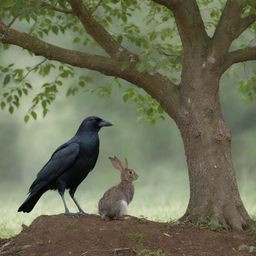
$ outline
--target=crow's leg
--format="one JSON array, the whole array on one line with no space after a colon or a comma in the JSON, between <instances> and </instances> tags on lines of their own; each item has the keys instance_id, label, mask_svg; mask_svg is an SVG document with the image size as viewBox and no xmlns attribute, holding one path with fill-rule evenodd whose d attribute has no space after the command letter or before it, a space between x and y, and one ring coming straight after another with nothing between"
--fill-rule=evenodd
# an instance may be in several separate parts
<instances>
[{"instance_id":1,"label":"crow's leg","mask_svg":"<svg viewBox=\"0 0 256 256\"><path fill-rule=\"evenodd\" d=\"M69 193L72 199L76 205L79 211L78 214L82 214L80 215L86 214L80 206L74 196L76 189L77 188L71 188L69 191Z\"/></svg>"},{"instance_id":2,"label":"crow's leg","mask_svg":"<svg viewBox=\"0 0 256 256\"><path fill-rule=\"evenodd\" d=\"M59 186L58 189L58 191L62 199L64 205L65 211L65 215L75 215L71 213L68 208L64 197L65 189L65 187L61 186Z\"/></svg>"},{"instance_id":3,"label":"crow's leg","mask_svg":"<svg viewBox=\"0 0 256 256\"><path fill-rule=\"evenodd\" d=\"M64 196L64 192L60 191L62 192L59 191L59 193L62 199L64 206L65 210L65 214L68 215L70 215L70 212L67 206Z\"/></svg>"}]
</instances>

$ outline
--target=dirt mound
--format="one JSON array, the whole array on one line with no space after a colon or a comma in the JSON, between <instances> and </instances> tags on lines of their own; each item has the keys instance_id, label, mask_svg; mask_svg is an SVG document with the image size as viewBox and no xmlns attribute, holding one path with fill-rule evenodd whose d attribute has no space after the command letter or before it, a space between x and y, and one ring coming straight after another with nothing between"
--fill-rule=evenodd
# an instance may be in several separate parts
<instances>
[{"instance_id":1,"label":"dirt mound","mask_svg":"<svg viewBox=\"0 0 256 256\"><path fill-rule=\"evenodd\" d=\"M159 223L137 218L131 217L129 219L105 222L101 220L98 216L89 215L77 217L70 217L63 215L57 215L53 216L39 216L29 227L25 227L21 233L12 239L6 240L0 240L0 255L9 256L95 256L131 256L135 255L148 256L165 256L167 255L176 256L251 256L256 255L256 251L250 253L256 245L256 234L248 232L239 233L225 232L216 232L205 229L201 229L191 226L166 223Z\"/></svg>"}]
</instances>

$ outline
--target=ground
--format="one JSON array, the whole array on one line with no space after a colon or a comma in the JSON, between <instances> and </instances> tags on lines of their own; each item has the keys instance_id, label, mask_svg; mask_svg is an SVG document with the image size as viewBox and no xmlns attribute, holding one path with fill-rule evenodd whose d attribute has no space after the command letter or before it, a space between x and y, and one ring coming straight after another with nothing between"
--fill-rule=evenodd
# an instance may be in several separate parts
<instances>
[{"instance_id":1,"label":"ground","mask_svg":"<svg viewBox=\"0 0 256 256\"><path fill-rule=\"evenodd\" d=\"M256 232L243 232L213 231L206 228L192 226L174 223L161 223L133 217L128 217L122 220L108 221L104 221L95 215L90 215L75 217L70 217L62 215L45 216L37 217L29 227L24 226L22 232L16 236L10 239L0 240L0 256L64 256L68 255L81 256L131 256L135 255L146 256L245 256L252 256L256 255Z\"/></svg>"}]
</instances>

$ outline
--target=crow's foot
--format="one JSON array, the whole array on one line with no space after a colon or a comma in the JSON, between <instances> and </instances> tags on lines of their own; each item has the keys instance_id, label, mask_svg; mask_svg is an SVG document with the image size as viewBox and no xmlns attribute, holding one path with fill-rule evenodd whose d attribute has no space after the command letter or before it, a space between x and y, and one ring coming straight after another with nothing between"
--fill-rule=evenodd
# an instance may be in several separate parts
<instances>
[{"instance_id":1,"label":"crow's foot","mask_svg":"<svg viewBox=\"0 0 256 256\"><path fill-rule=\"evenodd\" d=\"M72 217L76 216L80 216L79 215L78 213L66 212L65 211L65 215L68 216L74 216Z\"/></svg>"},{"instance_id":2,"label":"crow's foot","mask_svg":"<svg viewBox=\"0 0 256 256\"><path fill-rule=\"evenodd\" d=\"M87 213L83 211L81 213L81 211L77 213L79 216L94 216L98 217L98 215L89 213Z\"/></svg>"},{"instance_id":3,"label":"crow's foot","mask_svg":"<svg viewBox=\"0 0 256 256\"><path fill-rule=\"evenodd\" d=\"M78 213L77 211L77 215L89 215L89 214L83 211L79 211Z\"/></svg>"}]
</instances>

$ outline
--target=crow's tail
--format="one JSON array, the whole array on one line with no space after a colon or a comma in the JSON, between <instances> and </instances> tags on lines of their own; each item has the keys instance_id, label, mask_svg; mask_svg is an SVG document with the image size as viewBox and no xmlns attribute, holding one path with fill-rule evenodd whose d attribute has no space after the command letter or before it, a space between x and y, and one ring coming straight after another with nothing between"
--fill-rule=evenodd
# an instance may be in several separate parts
<instances>
[{"instance_id":1,"label":"crow's tail","mask_svg":"<svg viewBox=\"0 0 256 256\"><path fill-rule=\"evenodd\" d=\"M43 194L46 191L42 190L40 190L36 192L32 192L20 207L19 206L18 212L27 212L27 213L31 211L34 207L37 202Z\"/></svg>"}]
</instances>

